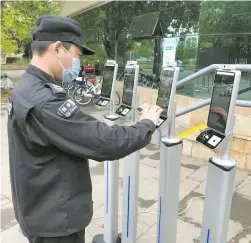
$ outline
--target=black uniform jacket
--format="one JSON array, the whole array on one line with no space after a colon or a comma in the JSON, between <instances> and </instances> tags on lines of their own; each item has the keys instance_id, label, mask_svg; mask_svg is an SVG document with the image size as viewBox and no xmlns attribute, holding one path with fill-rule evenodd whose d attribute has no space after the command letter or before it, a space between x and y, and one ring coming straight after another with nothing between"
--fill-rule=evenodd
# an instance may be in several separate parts
<instances>
[{"instance_id":1,"label":"black uniform jacket","mask_svg":"<svg viewBox=\"0 0 251 243\"><path fill-rule=\"evenodd\" d=\"M93 214L92 195L92 189L88 159L100 161L120 159L133 152L142 148L150 143L151 137L155 129L154 123L149 120L143 120L132 126L121 126L115 125L111 127L104 123L81 111L77 105L67 97L66 93L51 76L34 66L29 65L26 72L21 78L20 82L16 85L10 98L9 105L8 133L9 141L10 174L15 215L23 231L31 235L43 237L54 237L68 235L83 229L89 224Z\"/></svg>"}]
</instances>

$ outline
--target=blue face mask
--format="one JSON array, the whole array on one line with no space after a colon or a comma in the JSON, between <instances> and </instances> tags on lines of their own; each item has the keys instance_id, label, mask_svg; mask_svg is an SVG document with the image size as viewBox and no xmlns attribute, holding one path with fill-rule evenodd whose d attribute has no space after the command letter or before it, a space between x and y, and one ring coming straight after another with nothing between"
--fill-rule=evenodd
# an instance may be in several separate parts
<instances>
[{"instance_id":1,"label":"blue face mask","mask_svg":"<svg viewBox=\"0 0 251 243\"><path fill-rule=\"evenodd\" d=\"M62 82L70 82L77 78L81 69L80 61L81 60L77 58L73 58L69 52L63 47L68 54L72 57L72 69L70 70L65 69L59 60L58 60L63 70Z\"/></svg>"}]
</instances>

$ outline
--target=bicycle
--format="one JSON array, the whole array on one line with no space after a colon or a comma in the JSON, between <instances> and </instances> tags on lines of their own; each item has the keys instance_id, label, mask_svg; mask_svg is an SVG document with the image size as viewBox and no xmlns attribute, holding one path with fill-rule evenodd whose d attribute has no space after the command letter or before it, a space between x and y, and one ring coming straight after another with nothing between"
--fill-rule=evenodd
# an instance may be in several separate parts
<instances>
[{"instance_id":1,"label":"bicycle","mask_svg":"<svg viewBox=\"0 0 251 243\"><path fill-rule=\"evenodd\" d=\"M94 105L99 98L101 94L101 90L102 78L101 76L97 82L96 80L96 85L93 84L93 82L87 81L89 80L85 77L81 78L78 78L78 80L77 85L75 82L75 86L73 94L73 98L77 104L84 106L88 105L92 100L94 104ZM116 93L115 104L118 105L120 104L120 98L118 93L116 90ZM69 91L70 89L74 84L67 90ZM82 81L79 80L82 79Z\"/></svg>"},{"instance_id":2,"label":"bicycle","mask_svg":"<svg viewBox=\"0 0 251 243\"><path fill-rule=\"evenodd\" d=\"M76 78L78 79L72 81L72 82L64 84L63 87L67 92L68 97L72 99L73 99L73 94L75 90L79 87L80 87L81 83L79 82L83 82L78 80L80 78ZM81 79L82 81L82 78Z\"/></svg>"},{"instance_id":3,"label":"bicycle","mask_svg":"<svg viewBox=\"0 0 251 243\"><path fill-rule=\"evenodd\" d=\"M146 74L140 70L138 80L138 85L140 86L154 89L158 89L159 87L159 78L157 78L153 75ZM124 81L124 70L117 75L117 79L121 81Z\"/></svg>"},{"instance_id":4,"label":"bicycle","mask_svg":"<svg viewBox=\"0 0 251 243\"><path fill-rule=\"evenodd\" d=\"M96 81L97 77L93 76L91 78L92 81L90 81L89 77L91 76L84 75L81 77L79 77L74 80L73 81L68 83L64 83L62 84L63 88L67 91L67 94L69 98L74 99L73 95L75 90L80 87L81 87L83 76L85 80L86 78L87 80L87 82L94 82L94 81L99 83L100 81L100 79L97 80L99 81Z\"/></svg>"},{"instance_id":5,"label":"bicycle","mask_svg":"<svg viewBox=\"0 0 251 243\"><path fill-rule=\"evenodd\" d=\"M142 72L139 72L139 80L138 82L140 86L154 89L158 89L159 85L159 79L158 79L153 75L149 75Z\"/></svg>"}]
</instances>

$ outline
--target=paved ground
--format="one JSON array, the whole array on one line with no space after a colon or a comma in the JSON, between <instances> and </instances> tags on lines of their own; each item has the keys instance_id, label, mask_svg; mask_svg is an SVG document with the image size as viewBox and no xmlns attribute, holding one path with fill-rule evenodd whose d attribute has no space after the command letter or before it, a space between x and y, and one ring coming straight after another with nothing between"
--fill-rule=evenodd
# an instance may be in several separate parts
<instances>
[{"instance_id":1,"label":"paved ground","mask_svg":"<svg viewBox=\"0 0 251 243\"><path fill-rule=\"evenodd\" d=\"M7 134L6 127L7 116L6 107L3 103L1 106L1 200L1 238L3 243L27 243L28 241L24 238L20 232L19 227L14 217L11 195L9 178ZM148 212L157 213L158 180L159 158L159 152L156 148L153 140L153 143L141 150L140 173L139 198L138 204L139 208L139 212ZM244 185L238 189L234 195L230 220L229 224L228 243L251 243L251 179ZM203 161L196 159L183 156L182 162L180 182L179 211L183 211L187 206L191 198L205 195L205 189L207 166ZM178 223L177 243L197 243L200 235L200 231L204 199L194 200L186 212L179 216ZM104 207L103 202L104 186L103 179L103 163L99 163L90 161L93 186L94 218L103 216ZM139 242L149 243L156 242L156 235L157 231L156 222L157 216L149 213L141 213L138 218L139 222L138 233L142 239ZM103 233L103 218L99 219L93 219L87 231L86 242L90 243L92 238L92 234ZM235 178L236 186L241 184L248 176L248 172L238 170ZM122 212L122 186L123 160L120 163L120 190L119 201L120 207L119 211ZM94 109L86 108L86 111L101 119L103 113Z\"/></svg>"}]
</instances>

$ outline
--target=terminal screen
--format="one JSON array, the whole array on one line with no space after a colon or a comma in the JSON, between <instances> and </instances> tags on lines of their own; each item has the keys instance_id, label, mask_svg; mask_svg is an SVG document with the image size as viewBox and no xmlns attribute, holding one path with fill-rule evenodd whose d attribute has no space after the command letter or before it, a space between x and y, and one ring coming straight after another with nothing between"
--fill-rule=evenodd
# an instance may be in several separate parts
<instances>
[{"instance_id":1,"label":"terminal screen","mask_svg":"<svg viewBox=\"0 0 251 243\"><path fill-rule=\"evenodd\" d=\"M208 127L212 128L222 133L225 133L226 126L231 98L233 87L234 82L235 74L230 72L217 72L215 76L213 91L212 95L211 102L208 119Z\"/></svg>"},{"instance_id":2,"label":"terminal screen","mask_svg":"<svg viewBox=\"0 0 251 243\"><path fill-rule=\"evenodd\" d=\"M105 66L104 68L103 75L102 88L101 93L101 97L103 97L110 98L111 96L111 92L113 83L114 69L116 67L112 66Z\"/></svg>"},{"instance_id":3,"label":"terminal screen","mask_svg":"<svg viewBox=\"0 0 251 243\"><path fill-rule=\"evenodd\" d=\"M159 91L158 92L157 105L164 109L163 114L165 113L166 114L169 104L171 94L172 84L174 76L174 70L162 70L161 76L160 79Z\"/></svg>"},{"instance_id":4,"label":"terminal screen","mask_svg":"<svg viewBox=\"0 0 251 243\"><path fill-rule=\"evenodd\" d=\"M126 67L125 70L124 81L123 94L122 103L129 106L132 106L133 92L134 85L135 73L135 68L133 67Z\"/></svg>"}]
</instances>

